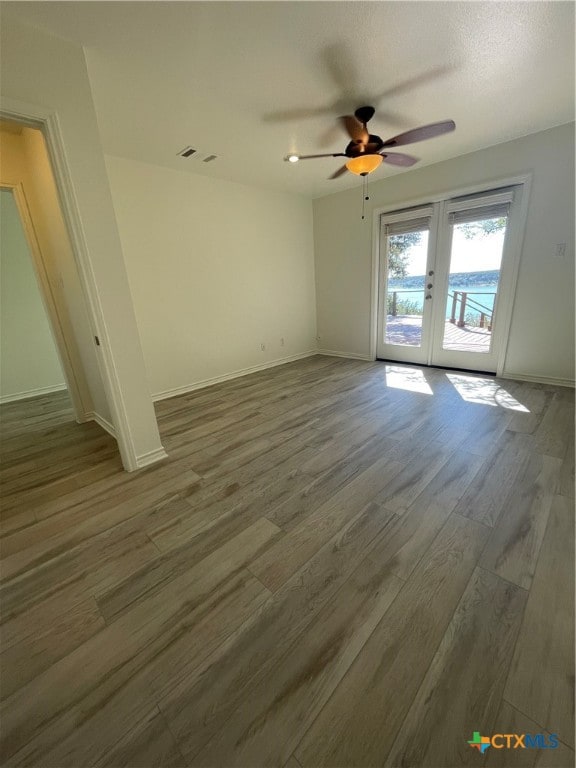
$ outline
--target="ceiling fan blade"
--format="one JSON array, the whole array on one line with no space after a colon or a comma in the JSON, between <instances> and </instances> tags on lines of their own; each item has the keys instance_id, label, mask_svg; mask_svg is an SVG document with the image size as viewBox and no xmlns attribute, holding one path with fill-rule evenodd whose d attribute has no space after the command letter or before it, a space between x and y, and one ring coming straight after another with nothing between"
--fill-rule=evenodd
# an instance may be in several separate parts
<instances>
[{"instance_id":1,"label":"ceiling fan blade","mask_svg":"<svg viewBox=\"0 0 576 768\"><path fill-rule=\"evenodd\" d=\"M350 98L355 101L357 97L359 78L355 58L352 54L351 50L343 42L335 42L324 47L321 52L321 60L323 68L330 77L342 96Z\"/></svg>"},{"instance_id":2,"label":"ceiling fan blade","mask_svg":"<svg viewBox=\"0 0 576 768\"><path fill-rule=\"evenodd\" d=\"M384 142L384 147L397 146L413 143L425 140L453 131L456 126L453 120L448 120L419 127L400 134Z\"/></svg>"},{"instance_id":3,"label":"ceiling fan blade","mask_svg":"<svg viewBox=\"0 0 576 768\"><path fill-rule=\"evenodd\" d=\"M332 105L313 108L297 108L268 113L262 116L263 121L272 123L293 121L312 118L333 113L333 109Z\"/></svg>"},{"instance_id":4,"label":"ceiling fan blade","mask_svg":"<svg viewBox=\"0 0 576 768\"><path fill-rule=\"evenodd\" d=\"M319 148L326 149L333 147L337 144L341 144L341 140L340 126L336 123L330 121L325 129L318 138L316 143Z\"/></svg>"},{"instance_id":5,"label":"ceiling fan blade","mask_svg":"<svg viewBox=\"0 0 576 768\"><path fill-rule=\"evenodd\" d=\"M382 152L383 162L393 165L407 167L409 167L419 162L419 158L414 157L410 155L399 153L390 153Z\"/></svg>"},{"instance_id":6,"label":"ceiling fan blade","mask_svg":"<svg viewBox=\"0 0 576 768\"><path fill-rule=\"evenodd\" d=\"M372 96L372 103L378 103L385 99L389 99L404 92L420 87L425 84L449 74L455 70L455 65L438 65L425 72L402 81L384 90L378 94Z\"/></svg>"},{"instance_id":7,"label":"ceiling fan blade","mask_svg":"<svg viewBox=\"0 0 576 768\"><path fill-rule=\"evenodd\" d=\"M331 180L338 178L346 172L347 172L347 168L346 165L344 165L336 171L331 175L327 178Z\"/></svg>"},{"instance_id":8,"label":"ceiling fan blade","mask_svg":"<svg viewBox=\"0 0 576 768\"><path fill-rule=\"evenodd\" d=\"M310 159L322 158L329 157L342 157L347 156L343 153L329 153L327 154L320 154L308 155L304 156L300 155L298 157L299 160Z\"/></svg>"},{"instance_id":9,"label":"ceiling fan blade","mask_svg":"<svg viewBox=\"0 0 576 768\"><path fill-rule=\"evenodd\" d=\"M352 140L358 142L365 144L369 141L369 134L366 128L366 126L361 123L352 115L347 115L340 118L341 123Z\"/></svg>"}]
</instances>

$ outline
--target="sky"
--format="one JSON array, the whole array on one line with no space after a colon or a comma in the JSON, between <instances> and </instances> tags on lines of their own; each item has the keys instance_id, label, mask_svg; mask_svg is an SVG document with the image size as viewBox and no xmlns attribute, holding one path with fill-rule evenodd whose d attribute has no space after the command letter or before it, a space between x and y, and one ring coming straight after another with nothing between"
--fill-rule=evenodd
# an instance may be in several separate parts
<instances>
[{"instance_id":1,"label":"sky","mask_svg":"<svg viewBox=\"0 0 576 768\"><path fill-rule=\"evenodd\" d=\"M452 248L450 273L473 272L499 269L500 265L505 231L501 230L492 234L479 236L473 239L466 239L457 225L454 229ZM426 273L426 253L428 239L426 235L422 240L422 245L410 248L407 252L409 258L407 275L412 276L418 276Z\"/></svg>"}]
</instances>

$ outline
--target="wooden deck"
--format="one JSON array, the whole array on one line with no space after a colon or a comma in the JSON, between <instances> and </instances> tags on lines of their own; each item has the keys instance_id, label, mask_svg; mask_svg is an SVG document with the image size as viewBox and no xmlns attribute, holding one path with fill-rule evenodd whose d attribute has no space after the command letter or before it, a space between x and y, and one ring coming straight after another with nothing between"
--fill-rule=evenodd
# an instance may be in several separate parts
<instances>
[{"instance_id":1,"label":"wooden deck","mask_svg":"<svg viewBox=\"0 0 576 768\"><path fill-rule=\"evenodd\" d=\"M489 353L491 337L491 332L486 329L474 327L468 327L460 328L446 320L445 324L443 348L447 350L483 353ZM386 328L386 343L397 345L420 346L422 317L413 315L395 316L388 316Z\"/></svg>"},{"instance_id":2,"label":"wooden deck","mask_svg":"<svg viewBox=\"0 0 576 768\"><path fill-rule=\"evenodd\" d=\"M567 389L434 370L315 356L157 403L159 424L168 459L131 475L122 471L113 439L94 424L74 424L68 400L61 394L2 406L2 606L0 763L7 768L232 768L409 767L417 768L573 767L574 493L573 392ZM556 750L490 750L483 756L467 744L476 729L483 733L556 733L560 743Z\"/></svg>"}]
</instances>

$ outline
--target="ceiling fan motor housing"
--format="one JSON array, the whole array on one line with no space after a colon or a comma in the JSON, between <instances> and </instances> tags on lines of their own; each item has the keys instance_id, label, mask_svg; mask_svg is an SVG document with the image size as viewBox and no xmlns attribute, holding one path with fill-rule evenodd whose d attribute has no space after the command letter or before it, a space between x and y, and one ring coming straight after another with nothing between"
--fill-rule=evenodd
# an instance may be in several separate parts
<instances>
[{"instance_id":1,"label":"ceiling fan motor housing","mask_svg":"<svg viewBox=\"0 0 576 768\"><path fill-rule=\"evenodd\" d=\"M376 135L369 135L369 140L366 144L361 141L352 140L347 146L345 150L345 155L349 157L356 157L365 154L378 154L385 144L380 137Z\"/></svg>"}]
</instances>

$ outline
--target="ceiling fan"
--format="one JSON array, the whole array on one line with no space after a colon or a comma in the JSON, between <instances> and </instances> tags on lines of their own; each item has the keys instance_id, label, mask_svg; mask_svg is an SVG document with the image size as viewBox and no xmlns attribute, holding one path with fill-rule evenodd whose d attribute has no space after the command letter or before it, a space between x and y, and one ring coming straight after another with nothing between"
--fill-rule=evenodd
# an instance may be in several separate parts
<instances>
[{"instance_id":1,"label":"ceiling fan","mask_svg":"<svg viewBox=\"0 0 576 768\"><path fill-rule=\"evenodd\" d=\"M428 139L453 131L457 125L451 120L426 125L402 133L385 141L378 136L369 133L367 124L376 112L372 106L364 106L357 108L354 114L345 116L340 119L351 140L343 152L311 155L303 155L291 154L283 159L293 163L301 160L328 157L348 157L347 162L328 178L336 179L348 170L360 176L365 176L373 171L383 162L398 166L409 167L417 163L419 159L410 155L394 152L387 152L388 148L405 145Z\"/></svg>"}]
</instances>

